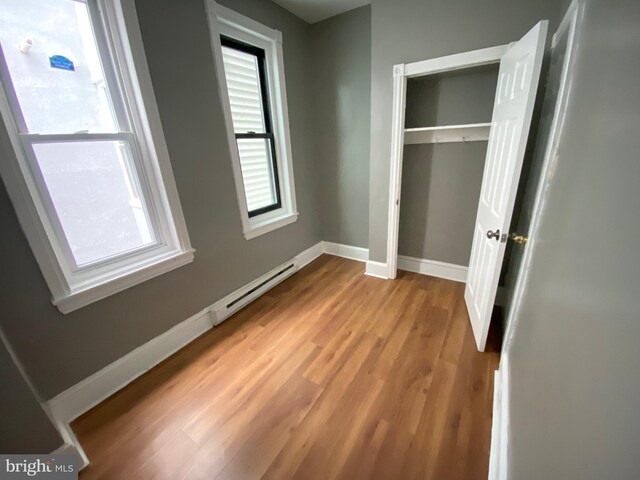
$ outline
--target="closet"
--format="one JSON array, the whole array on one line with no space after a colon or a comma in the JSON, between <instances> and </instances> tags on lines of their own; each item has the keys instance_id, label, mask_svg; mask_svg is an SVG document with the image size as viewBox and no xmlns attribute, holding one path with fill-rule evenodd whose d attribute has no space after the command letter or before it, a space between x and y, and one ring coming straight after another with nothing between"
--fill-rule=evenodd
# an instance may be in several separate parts
<instances>
[{"instance_id":1,"label":"closet","mask_svg":"<svg viewBox=\"0 0 640 480\"><path fill-rule=\"evenodd\" d=\"M398 64L393 66L393 95L387 248L386 264L370 261L372 270L386 269L386 278L394 279L399 268L467 283L464 296L478 349L484 351L506 242L510 238L522 238L508 232L530 127L544 51L548 22L543 19L519 40L508 44L406 64Z\"/></svg>"},{"instance_id":2,"label":"closet","mask_svg":"<svg viewBox=\"0 0 640 480\"><path fill-rule=\"evenodd\" d=\"M498 64L482 66L407 79L402 172L402 207L400 211L398 246L398 268L431 274L458 281L465 281L473 239L473 232L481 186L498 75Z\"/></svg>"}]
</instances>

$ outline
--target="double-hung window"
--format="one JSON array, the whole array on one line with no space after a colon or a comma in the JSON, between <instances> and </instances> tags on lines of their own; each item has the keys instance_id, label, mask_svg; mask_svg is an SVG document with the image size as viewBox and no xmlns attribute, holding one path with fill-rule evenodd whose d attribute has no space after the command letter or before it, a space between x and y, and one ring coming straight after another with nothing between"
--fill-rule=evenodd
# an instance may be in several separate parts
<instances>
[{"instance_id":1,"label":"double-hung window","mask_svg":"<svg viewBox=\"0 0 640 480\"><path fill-rule=\"evenodd\" d=\"M135 12L130 3L121 4L119 0L3 0L0 10L0 109L17 158L2 159L1 172L23 227L52 293L53 301L61 311L68 312L191 261L193 257L172 174L142 48Z\"/></svg>"},{"instance_id":2,"label":"double-hung window","mask_svg":"<svg viewBox=\"0 0 640 480\"><path fill-rule=\"evenodd\" d=\"M232 117L233 128L241 167L249 218L281 208L281 199L278 178L278 167L268 91L264 50L222 35L221 41L224 69Z\"/></svg>"},{"instance_id":3,"label":"double-hung window","mask_svg":"<svg viewBox=\"0 0 640 480\"><path fill-rule=\"evenodd\" d=\"M228 134L237 192L245 237L249 239L293 222L297 217L289 135L282 51L282 38L280 33L219 5L210 0L209 7L211 34Z\"/></svg>"}]
</instances>

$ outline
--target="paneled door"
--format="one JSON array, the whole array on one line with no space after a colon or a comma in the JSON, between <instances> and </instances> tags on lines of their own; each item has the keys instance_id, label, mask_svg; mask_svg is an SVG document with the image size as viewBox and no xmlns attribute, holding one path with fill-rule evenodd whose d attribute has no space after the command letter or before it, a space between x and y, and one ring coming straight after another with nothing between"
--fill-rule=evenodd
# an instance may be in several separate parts
<instances>
[{"instance_id":1,"label":"paneled door","mask_svg":"<svg viewBox=\"0 0 640 480\"><path fill-rule=\"evenodd\" d=\"M548 21L541 21L519 41L513 44L501 59L491 127L479 204L475 226L472 250L464 296L478 349L484 352L503 259L524 155L529 132L544 51Z\"/></svg>"}]
</instances>

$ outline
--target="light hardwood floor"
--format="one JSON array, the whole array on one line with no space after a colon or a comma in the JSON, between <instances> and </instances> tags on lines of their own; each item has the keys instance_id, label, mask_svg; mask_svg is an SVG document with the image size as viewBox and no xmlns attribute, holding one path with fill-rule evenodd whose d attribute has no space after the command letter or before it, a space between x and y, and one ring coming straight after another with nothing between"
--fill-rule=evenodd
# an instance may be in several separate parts
<instances>
[{"instance_id":1,"label":"light hardwood floor","mask_svg":"<svg viewBox=\"0 0 640 480\"><path fill-rule=\"evenodd\" d=\"M324 255L216 328L207 333L71 424L92 463L80 474L81 479L290 479L487 479L489 453L493 374L499 359L498 352L477 353L463 300L463 284L404 272L394 282L363 276L364 264Z\"/></svg>"}]
</instances>

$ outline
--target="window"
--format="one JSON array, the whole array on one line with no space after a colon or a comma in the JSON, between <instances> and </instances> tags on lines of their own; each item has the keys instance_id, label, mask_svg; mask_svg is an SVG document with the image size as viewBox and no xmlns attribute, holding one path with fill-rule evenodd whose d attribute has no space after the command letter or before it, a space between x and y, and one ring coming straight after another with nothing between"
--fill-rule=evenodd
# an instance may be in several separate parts
<instances>
[{"instance_id":1,"label":"window","mask_svg":"<svg viewBox=\"0 0 640 480\"><path fill-rule=\"evenodd\" d=\"M118 0L4 0L0 11L0 76L2 87L0 106L18 161L16 165L2 164L2 174L25 231L53 295L53 302L65 313L191 261L193 256L177 196L161 130L156 126L159 122L138 35L127 36L127 28L138 23L129 10L126 17Z\"/></svg>"},{"instance_id":2,"label":"window","mask_svg":"<svg viewBox=\"0 0 640 480\"><path fill-rule=\"evenodd\" d=\"M208 2L212 40L228 133L236 186L243 224L243 231L247 240L295 221L297 216L291 159L281 40L280 33L219 5L212 1Z\"/></svg>"},{"instance_id":3,"label":"window","mask_svg":"<svg viewBox=\"0 0 640 480\"><path fill-rule=\"evenodd\" d=\"M248 215L252 217L282 207L278 185L278 175L277 160L267 88L267 81L265 63L265 51L222 35L221 40L225 74L234 130L244 184Z\"/></svg>"}]
</instances>

